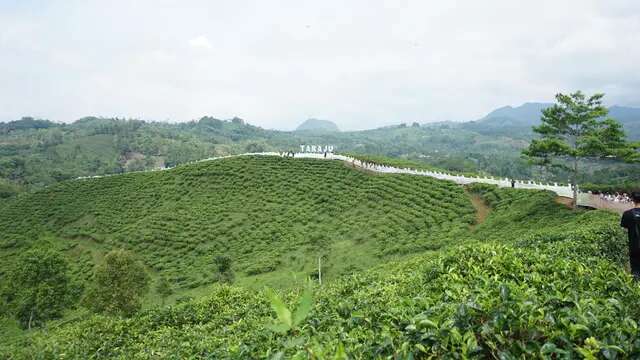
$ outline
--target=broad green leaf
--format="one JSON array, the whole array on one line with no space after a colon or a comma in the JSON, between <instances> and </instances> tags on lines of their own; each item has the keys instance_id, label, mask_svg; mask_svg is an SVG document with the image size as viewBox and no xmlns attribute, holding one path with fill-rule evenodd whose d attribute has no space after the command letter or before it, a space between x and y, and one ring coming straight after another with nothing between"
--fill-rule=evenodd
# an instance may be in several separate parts
<instances>
[{"instance_id":1,"label":"broad green leaf","mask_svg":"<svg viewBox=\"0 0 640 360\"><path fill-rule=\"evenodd\" d=\"M288 325L280 323L276 324L270 324L266 325L267 328L275 332L280 333L286 333L290 328Z\"/></svg>"},{"instance_id":2,"label":"broad green leaf","mask_svg":"<svg viewBox=\"0 0 640 360\"><path fill-rule=\"evenodd\" d=\"M348 357L345 351L344 347L342 343L339 343L337 347L336 352L333 358L335 360L347 360L348 358Z\"/></svg>"},{"instance_id":3,"label":"broad green leaf","mask_svg":"<svg viewBox=\"0 0 640 360\"><path fill-rule=\"evenodd\" d=\"M422 327L430 327L437 328L438 326L436 323L428 319L422 319L424 320L420 320L419 325Z\"/></svg>"},{"instance_id":4,"label":"broad green leaf","mask_svg":"<svg viewBox=\"0 0 640 360\"><path fill-rule=\"evenodd\" d=\"M267 287L266 293L268 297L272 307L281 323L285 325L290 329L293 325L292 320L292 315L290 311L284 303L276 293L271 289Z\"/></svg>"},{"instance_id":5,"label":"broad green leaf","mask_svg":"<svg viewBox=\"0 0 640 360\"><path fill-rule=\"evenodd\" d=\"M556 350L556 345L552 343L547 342L541 347L540 352L542 354L551 354L555 352Z\"/></svg>"},{"instance_id":6,"label":"broad green leaf","mask_svg":"<svg viewBox=\"0 0 640 360\"><path fill-rule=\"evenodd\" d=\"M312 307L313 303L313 296L311 287L308 285L299 300L298 305L293 315L293 327L297 326L306 318L310 311Z\"/></svg>"},{"instance_id":7,"label":"broad green leaf","mask_svg":"<svg viewBox=\"0 0 640 360\"><path fill-rule=\"evenodd\" d=\"M590 350L581 347L577 347L578 354L579 353L585 358L583 359L590 360L594 360L598 359L594 356Z\"/></svg>"}]
</instances>

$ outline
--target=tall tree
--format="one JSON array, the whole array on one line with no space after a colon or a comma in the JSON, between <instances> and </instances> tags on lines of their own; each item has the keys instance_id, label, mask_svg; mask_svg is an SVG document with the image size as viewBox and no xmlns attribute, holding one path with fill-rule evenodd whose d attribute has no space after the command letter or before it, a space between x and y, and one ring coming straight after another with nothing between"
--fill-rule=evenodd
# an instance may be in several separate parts
<instances>
[{"instance_id":1,"label":"tall tree","mask_svg":"<svg viewBox=\"0 0 640 360\"><path fill-rule=\"evenodd\" d=\"M148 290L150 279L143 266L132 253L124 250L114 250L106 254L103 263L97 267L94 277L94 283L89 289L84 300L85 304L95 311L110 314L129 316L139 310L141 306L143 297Z\"/></svg>"},{"instance_id":2,"label":"tall tree","mask_svg":"<svg viewBox=\"0 0 640 360\"><path fill-rule=\"evenodd\" d=\"M41 324L47 320L60 317L63 311L71 302L71 293L70 280L68 274L68 263L61 254L52 250L36 248L25 252L18 257L14 267L7 276L8 287L2 292L10 310L24 328L30 328Z\"/></svg>"},{"instance_id":3,"label":"tall tree","mask_svg":"<svg viewBox=\"0 0 640 360\"><path fill-rule=\"evenodd\" d=\"M522 153L532 159L536 164L555 168L565 169L572 175L570 180L573 191L573 208L577 208L577 200L578 188L577 179L580 169L580 162L587 159L596 160L605 158L610 159L619 159L631 161L637 159L637 154L626 141L622 125L614 119L607 117L608 111L606 107L602 105L603 94L595 94L588 97L581 91L566 95L561 93L556 95L556 104L542 111L541 125L533 127L534 132L538 134L539 138L532 141Z\"/></svg>"}]
</instances>

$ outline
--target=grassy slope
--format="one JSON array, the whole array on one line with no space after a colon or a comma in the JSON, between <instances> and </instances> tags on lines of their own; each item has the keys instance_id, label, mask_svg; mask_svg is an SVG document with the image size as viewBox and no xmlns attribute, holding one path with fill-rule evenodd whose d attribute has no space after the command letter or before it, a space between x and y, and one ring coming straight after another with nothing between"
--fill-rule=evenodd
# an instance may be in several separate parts
<instances>
[{"instance_id":1,"label":"grassy slope","mask_svg":"<svg viewBox=\"0 0 640 360\"><path fill-rule=\"evenodd\" d=\"M44 334L36 334L22 345L10 349L17 357L30 353L56 357L62 354L79 357L185 357L234 358L262 357L282 351L288 356L298 354L305 359L310 353L326 357L345 352L356 359L383 356L420 356L451 357L455 354L487 358L556 357L634 357L640 354L638 319L640 315L640 289L622 269L626 239L616 224L617 216L599 211L573 213L553 202L550 193L507 189L498 190L480 186L469 191L481 193L493 209L486 221L467 236L471 244L446 249L436 256L419 256L340 279L316 291L315 304L310 315L297 330L286 335L278 335L266 328L273 316L264 294L234 287L217 287L205 299L165 309L148 311L126 321L97 316ZM295 290L283 293L290 304L297 296Z\"/></svg>"},{"instance_id":2,"label":"grassy slope","mask_svg":"<svg viewBox=\"0 0 640 360\"><path fill-rule=\"evenodd\" d=\"M323 271L326 279L364 269L400 255L441 248L444 234L465 231L474 218L470 201L461 188L450 183L423 177L392 175L372 175L351 169L338 162L270 157L244 157L185 165L169 171L128 174L103 178L64 182L32 194L25 194L0 206L0 240L2 261L7 263L13 254L34 243L48 242L71 255L77 275L89 279L92 267L108 249L122 247L130 249L141 257L154 275L165 274L180 290L177 295L200 295L214 280L215 267L212 260L215 255L231 256L239 285L260 286L267 284L280 287L298 283L315 271L318 256L323 255Z\"/></svg>"}]
</instances>

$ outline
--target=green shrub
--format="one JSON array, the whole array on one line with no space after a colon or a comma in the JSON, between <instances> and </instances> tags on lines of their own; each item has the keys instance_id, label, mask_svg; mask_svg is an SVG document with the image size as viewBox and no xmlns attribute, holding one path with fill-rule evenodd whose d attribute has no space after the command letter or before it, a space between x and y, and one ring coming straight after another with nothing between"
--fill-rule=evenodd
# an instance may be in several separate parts
<instances>
[{"instance_id":1,"label":"green shrub","mask_svg":"<svg viewBox=\"0 0 640 360\"><path fill-rule=\"evenodd\" d=\"M143 266L132 253L124 250L115 250L106 254L104 258L104 263L97 267L92 284L89 288L84 299L84 304L95 311L108 314L130 316L140 309L142 298L146 293L148 289L149 277Z\"/></svg>"},{"instance_id":2,"label":"green shrub","mask_svg":"<svg viewBox=\"0 0 640 360\"><path fill-rule=\"evenodd\" d=\"M68 325L49 336L35 337L12 351L24 351L54 357L62 353L72 357L142 357L161 356L229 358L257 358L280 354L285 357L333 356L341 353L352 358L464 357L487 358L633 358L640 356L640 289L621 266L626 238L612 223L613 215L599 211L574 214L570 210L564 221L534 230L504 243L490 242L451 247L434 256L425 255L343 278L316 290L315 301L306 318L297 324L295 332L275 333L269 329L274 320L267 293L219 285L204 299L184 303L171 308L146 311L128 319L116 320L98 317ZM535 205L513 201L512 206L518 215L528 210L534 217L547 219ZM283 293L279 307L291 309L301 291L296 289ZM494 212L498 222L510 216L504 208ZM535 223L536 219L527 219L523 224ZM532 196L528 191L513 195ZM478 242L485 237L480 228Z\"/></svg>"},{"instance_id":3,"label":"green shrub","mask_svg":"<svg viewBox=\"0 0 640 360\"><path fill-rule=\"evenodd\" d=\"M171 284L166 277L162 276L158 279L156 286L156 292L161 298L161 303L163 307L167 297L173 293L173 290Z\"/></svg>"},{"instance_id":4,"label":"green shrub","mask_svg":"<svg viewBox=\"0 0 640 360\"><path fill-rule=\"evenodd\" d=\"M69 278L67 260L57 252L40 248L35 248L20 254L13 264L13 268L8 272L6 284L0 289L3 301L7 308L8 315L15 317L24 328L41 325L47 320L61 317L64 309L70 305L74 298L73 287Z\"/></svg>"}]
</instances>

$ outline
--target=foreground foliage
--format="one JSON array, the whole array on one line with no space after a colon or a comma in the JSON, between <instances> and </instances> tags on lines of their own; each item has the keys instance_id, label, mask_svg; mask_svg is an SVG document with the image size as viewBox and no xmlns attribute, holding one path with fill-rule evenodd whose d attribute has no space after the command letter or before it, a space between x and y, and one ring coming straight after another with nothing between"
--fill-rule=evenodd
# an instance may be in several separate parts
<instances>
[{"instance_id":1,"label":"foreground foliage","mask_svg":"<svg viewBox=\"0 0 640 360\"><path fill-rule=\"evenodd\" d=\"M256 358L278 356L309 358L349 357L356 358L427 358L511 358L533 357L632 358L640 356L640 288L624 270L626 239L613 215L599 211L574 213L552 202L549 193L473 186L468 190L482 194L493 210L487 221L467 235L476 242L443 250L438 255L423 255L343 278L315 290L308 314L296 326L288 320L295 303L303 304L299 289L282 292L282 305L271 291L257 292L225 285L217 286L207 298L164 309L150 310L128 319L95 316L28 339L7 351L17 358L36 353L45 358L70 357L171 358ZM291 326L273 329L275 319ZM499 226L506 223L513 224L503 231ZM531 227L543 223L547 226Z\"/></svg>"}]
</instances>

